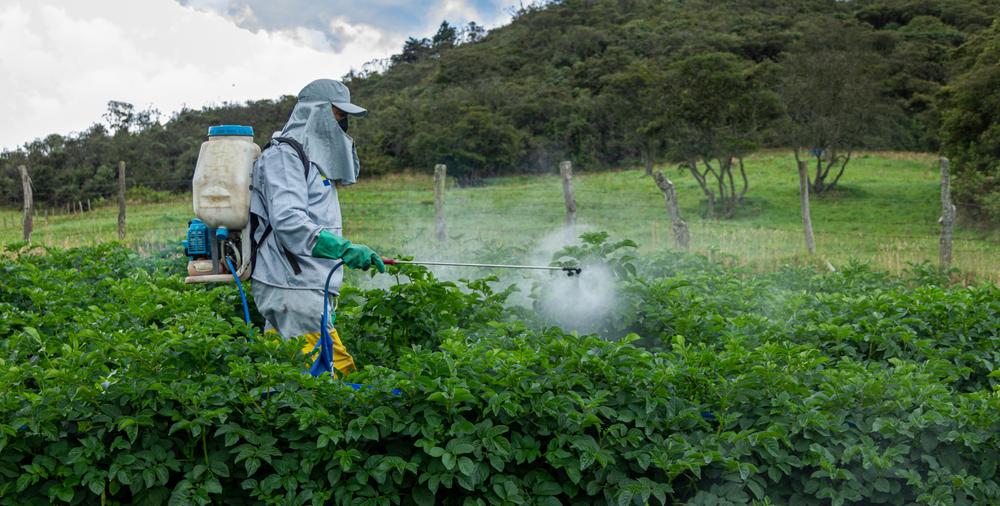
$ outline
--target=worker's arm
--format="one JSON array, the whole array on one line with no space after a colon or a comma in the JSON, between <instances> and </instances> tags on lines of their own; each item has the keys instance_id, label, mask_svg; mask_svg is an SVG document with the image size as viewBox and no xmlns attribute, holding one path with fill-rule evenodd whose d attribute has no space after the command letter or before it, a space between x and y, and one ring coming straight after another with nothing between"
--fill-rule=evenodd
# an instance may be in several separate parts
<instances>
[{"instance_id":1,"label":"worker's arm","mask_svg":"<svg viewBox=\"0 0 1000 506\"><path fill-rule=\"evenodd\" d=\"M335 259L342 259L348 267L365 270L374 265L381 273L386 271L380 256L366 246L353 244L345 238L336 235L312 221L307 213L308 197L308 186L302 170L302 165L298 158L285 150L274 149L268 151L265 156L274 157L265 160L265 178L270 190L270 220L276 237L286 250L297 256L312 256Z\"/></svg>"},{"instance_id":2,"label":"worker's arm","mask_svg":"<svg viewBox=\"0 0 1000 506\"><path fill-rule=\"evenodd\" d=\"M290 253L297 256L306 256L310 255L323 228L310 218L307 211L308 203L308 189L301 161L289 150L277 147L265 151L263 177L267 186L269 220L275 236L281 245Z\"/></svg>"}]
</instances>

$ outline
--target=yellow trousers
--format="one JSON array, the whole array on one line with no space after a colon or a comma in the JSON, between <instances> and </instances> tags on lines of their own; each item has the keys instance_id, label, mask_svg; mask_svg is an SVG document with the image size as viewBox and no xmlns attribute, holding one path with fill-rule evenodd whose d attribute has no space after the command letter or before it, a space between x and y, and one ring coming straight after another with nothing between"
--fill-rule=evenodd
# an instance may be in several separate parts
<instances>
[{"instance_id":1,"label":"yellow trousers","mask_svg":"<svg viewBox=\"0 0 1000 506\"><path fill-rule=\"evenodd\" d=\"M320 337L318 320L324 306L324 292L320 290L294 289L269 286L263 283L253 282L252 291L256 306L267 322L265 332L276 332L286 339L304 336L306 343L301 350L311 366L316 357L312 351ZM334 344L334 367L345 376L357 369L353 359L342 342L336 330L331 324L329 328ZM335 300L330 300L330 307L335 308Z\"/></svg>"},{"instance_id":2,"label":"yellow trousers","mask_svg":"<svg viewBox=\"0 0 1000 506\"><path fill-rule=\"evenodd\" d=\"M351 354L347 350L342 342L336 329L332 329L331 336L334 344L333 348L334 356L333 365L344 377L357 370L356 365ZM319 332L302 335L306 342L301 349L303 355L307 356L307 364L311 365L316 359L319 353L318 351L313 351L318 341L320 336ZM272 334L278 334L276 330L272 329L268 329L265 333Z\"/></svg>"},{"instance_id":3,"label":"yellow trousers","mask_svg":"<svg viewBox=\"0 0 1000 506\"><path fill-rule=\"evenodd\" d=\"M331 335L333 342L333 366L345 376L357 370L353 357L352 357L343 344L336 329L332 329ZM320 338L320 332L303 335L307 342L302 349L303 354L309 357L309 362L312 363L318 355L318 351L312 352Z\"/></svg>"}]
</instances>

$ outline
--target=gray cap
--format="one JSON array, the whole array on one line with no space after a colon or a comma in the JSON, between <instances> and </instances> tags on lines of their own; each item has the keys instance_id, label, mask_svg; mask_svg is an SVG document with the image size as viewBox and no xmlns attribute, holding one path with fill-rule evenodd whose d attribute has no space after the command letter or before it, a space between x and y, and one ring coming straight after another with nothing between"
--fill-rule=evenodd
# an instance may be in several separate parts
<instances>
[{"instance_id":1,"label":"gray cap","mask_svg":"<svg viewBox=\"0 0 1000 506\"><path fill-rule=\"evenodd\" d=\"M342 111L352 116L363 117L367 115L367 110L351 103L350 92L346 85L339 81L328 79L319 79L310 83L303 88L298 95L298 100L302 102L328 102Z\"/></svg>"}]
</instances>

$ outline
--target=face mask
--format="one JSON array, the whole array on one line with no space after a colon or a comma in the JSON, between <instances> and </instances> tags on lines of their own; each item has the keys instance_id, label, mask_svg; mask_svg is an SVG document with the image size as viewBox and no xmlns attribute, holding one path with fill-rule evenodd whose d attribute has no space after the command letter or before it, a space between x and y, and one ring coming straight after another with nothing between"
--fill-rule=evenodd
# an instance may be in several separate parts
<instances>
[{"instance_id":1,"label":"face mask","mask_svg":"<svg viewBox=\"0 0 1000 506\"><path fill-rule=\"evenodd\" d=\"M348 121L349 117L346 116L342 119L338 120L338 123L341 128L345 133L347 132L349 127L349 123Z\"/></svg>"},{"instance_id":2,"label":"face mask","mask_svg":"<svg viewBox=\"0 0 1000 506\"><path fill-rule=\"evenodd\" d=\"M308 157L328 179L335 181L342 185L354 184L359 174L360 166L353 141L345 131L345 126L332 115L329 102L298 102L295 107L288 122L283 129L281 135L294 138L303 144Z\"/></svg>"}]
</instances>

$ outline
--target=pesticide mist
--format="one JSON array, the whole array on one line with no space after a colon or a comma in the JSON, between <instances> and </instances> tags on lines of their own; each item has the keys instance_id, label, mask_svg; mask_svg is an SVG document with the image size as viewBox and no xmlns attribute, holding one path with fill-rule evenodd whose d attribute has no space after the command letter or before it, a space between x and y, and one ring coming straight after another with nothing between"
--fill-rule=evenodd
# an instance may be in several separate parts
<instances>
[{"instance_id":1,"label":"pesticide mist","mask_svg":"<svg viewBox=\"0 0 1000 506\"><path fill-rule=\"evenodd\" d=\"M489 270L460 267L434 266L427 267L438 280L456 282L460 280L496 276L498 280L492 284L498 291L514 285L516 290L507 300L509 305L523 307L536 312L544 323L557 326L567 331L590 333L597 332L615 309L618 296L617 279L612 269L600 262L583 259L578 265L583 270L579 275L569 276L564 272L496 269ZM427 241L425 237L408 241L398 252L419 261L454 262L474 262L549 266L561 259L564 248L581 245L579 235L592 229L578 224L575 230L566 228L560 229L528 244L507 245L499 244L494 240L481 240L467 235L459 239L452 238L443 243ZM355 281L367 289L388 289L397 282L407 283L407 278L402 274L399 278L390 276L361 277Z\"/></svg>"},{"instance_id":2,"label":"pesticide mist","mask_svg":"<svg viewBox=\"0 0 1000 506\"><path fill-rule=\"evenodd\" d=\"M587 333L596 331L610 314L616 304L617 294L615 279L612 272L607 266L599 264L583 265L583 272L578 276L559 276L539 283L537 293L537 307L546 319L565 330Z\"/></svg>"}]
</instances>

